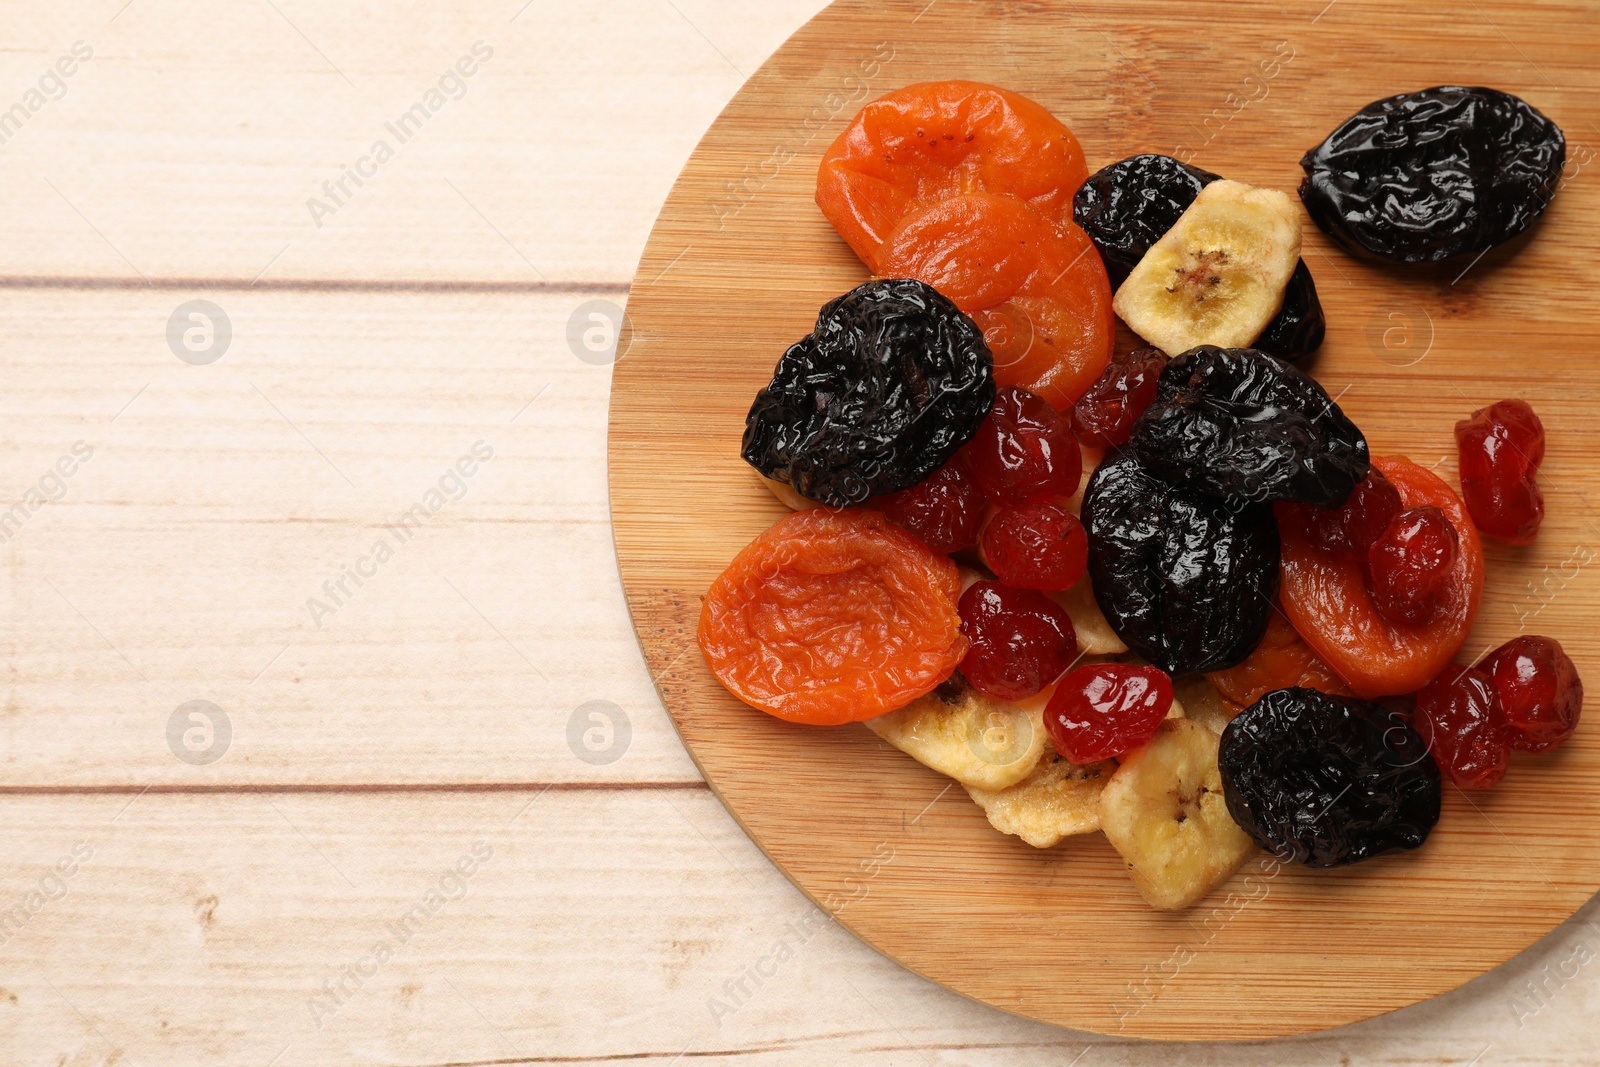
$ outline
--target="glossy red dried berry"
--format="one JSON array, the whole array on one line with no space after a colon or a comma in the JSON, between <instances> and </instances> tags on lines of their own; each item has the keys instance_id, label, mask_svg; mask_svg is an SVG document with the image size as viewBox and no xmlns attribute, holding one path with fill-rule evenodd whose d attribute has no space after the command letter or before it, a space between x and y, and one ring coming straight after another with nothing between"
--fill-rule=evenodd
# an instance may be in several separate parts
<instances>
[{"instance_id":1,"label":"glossy red dried berry","mask_svg":"<svg viewBox=\"0 0 1600 1067\"><path fill-rule=\"evenodd\" d=\"M917 486L873 499L869 506L878 508L894 523L914 534L936 551L950 553L971 547L977 543L987 502L967 468L964 459L959 454Z\"/></svg>"},{"instance_id":2,"label":"glossy red dried berry","mask_svg":"<svg viewBox=\"0 0 1600 1067\"><path fill-rule=\"evenodd\" d=\"M1404 507L1399 492L1388 478L1374 466L1363 481L1358 484L1345 504L1339 509L1329 510L1307 505L1298 506L1306 522L1306 530L1313 543L1326 550L1365 558L1374 543Z\"/></svg>"},{"instance_id":3,"label":"glossy red dried berry","mask_svg":"<svg viewBox=\"0 0 1600 1067\"><path fill-rule=\"evenodd\" d=\"M1493 679L1480 668L1461 669L1451 665L1444 674L1417 693L1414 725L1440 768L1460 789L1485 789L1493 786L1505 776L1509 756L1510 736L1500 716Z\"/></svg>"},{"instance_id":4,"label":"glossy red dried berry","mask_svg":"<svg viewBox=\"0 0 1600 1067\"><path fill-rule=\"evenodd\" d=\"M1452 572L1459 552L1459 539L1447 516L1438 507L1427 506L1400 512L1371 547L1368 556L1369 573L1374 602L1380 612L1392 622L1422 623L1432 617L1437 592L1444 587Z\"/></svg>"},{"instance_id":5,"label":"glossy red dried berry","mask_svg":"<svg viewBox=\"0 0 1600 1067\"><path fill-rule=\"evenodd\" d=\"M1088 536L1079 520L1060 505L1047 503L1000 509L982 533L983 559L1002 582L1015 588L1045 590L1065 590L1076 584L1087 568Z\"/></svg>"},{"instance_id":6,"label":"glossy red dried berry","mask_svg":"<svg viewBox=\"0 0 1600 1067\"><path fill-rule=\"evenodd\" d=\"M1076 402L1070 412L1073 431L1081 443L1090 447L1105 449L1122 445L1129 440L1134 423L1156 396L1158 379L1169 359L1160 350L1151 348L1116 354L1101 376Z\"/></svg>"},{"instance_id":7,"label":"glossy red dried berry","mask_svg":"<svg viewBox=\"0 0 1600 1067\"><path fill-rule=\"evenodd\" d=\"M1460 476L1464 501L1475 524L1483 534L1515 546L1533 542L1544 515L1545 503L1535 477L1546 452L1543 425L1529 404L1520 400L1504 400L1476 412L1456 425L1455 434L1458 445Z\"/></svg>"},{"instance_id":8,"label":"glossy red dried berry","mask_svg":"<svg viewBox=\"0 0 1600 1067\"><path fill-rule=\"evenodd\" d=\"M1483 670L1491 674L1498 699L1502 720L1510 732L1512 747L1531 752L1545 752L1558 747L1574 734L1583 704L1583 687L1575 666L1558 642L1550 638L1529 635L1517 638L1497 649L1484 663Z\"/></svg>"},{"instance_id":9,"label":"glossy red dried berry","mask_svg":"<svg viewBox=\"0 0 1600 1067\"><path fill-rule=\"evenodd\" d=\"M1068 419L1037 395L1017 387L1000 387L993 407L963 451L970 470L982 491L998 505L1013 506L1071 497L1077 493L1082 472L1082 452L1072 434Z\"/></svg>"},{"instance_id":10,"label":"glossy red dried berry","mask_svg":"<svg viewBox=\"0 0 1600 1067\"><path fill-rule=\"evenodd\" d=\"M1076 635L1069 616L1061 606L1038 591L1014 589L997 582L983 581L973 584L961 597L958 608L969 649L959 669L969 682L983 693L1000 700L1019 700L1034 695L1058 678L1077 656Z\"/></svg>"},{"instance_id":11,"label":"glossy red dried berry","mask_svg":"<svg viewBox=\"0 0 1600 1067\"><path fill-rule=\"evenodd\" d=\"M1079 764L1123 755L1148 743L1171 708L1174 695L1171 677L1157 668L1115 664L1101 664L1076 668L1063 678L1046 707L1045 726L1058 753Z\"/></svg>"}]
</instances>

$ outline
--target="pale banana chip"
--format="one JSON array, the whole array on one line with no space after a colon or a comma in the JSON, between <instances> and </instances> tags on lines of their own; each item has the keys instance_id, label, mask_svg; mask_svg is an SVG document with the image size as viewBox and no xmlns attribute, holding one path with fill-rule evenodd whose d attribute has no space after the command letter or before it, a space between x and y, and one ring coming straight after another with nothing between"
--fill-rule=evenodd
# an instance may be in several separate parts
<instances>
[{"instance_id":1,"label":"pale banana chip","mask_svg":"<svg viewBox=\"0 0 1600 1067\"><path fill-rule=\"evenodd\" d=\"M1203 344L1234 348L1249 346L1257 339L1281 307L1285 290L1301 256L1301 230L1297 208L1285 193L1224 180L1208 184L1169 231L1152 246L1115 293L1113 309L1138 335L1173 357Z\"/></svg>"},{"instance_id":2,"label":"pale banana chip","mask_svg":"<svg viewBox=\"0 0 1600 1067\"><path fill-rule=\"evenodd\" d=\"M1037 767L1017 784L998 791L967 787L968 794L984 810L993 827L1038 848L1049 848L1068 836L1093 832L1100 828L1099 797L1116 766L1115 761L1101 761L1086 765L1073 764L1047 744Z\"/></svg>"},{"instance_id":3,"label":"pale banana chip","mask_svg":"<svg viewBox=\"0 0 1600 1067\"><path fill-rule=\"evenodd\" d=\"M1255 846L1228 814L1217 764L1218 736L1199 722L1184 718L1164 720L1151 743L1127 756L1100 795L1101 828L1123 858L1136 887L1148 903L1159 909L1179 909L1191 906L1232 875Z\"/></svg>"},{"instance_id":4,"label":"pale banana chip","mask_svg":"<svg viewBox=\"0 0 1600 1067\"><path fill-rule=\"evenodd\" d=\"M1072 621L1080 652L1087 656L1119 655L1128 651L1128 647L1116 634L1103 614L1094 597L1088 574L1068 590L1047 594L1066 610Z\"/></svg>"},{"instance_id":5,"label":"pale banana chip","mask_svg":"<svg viewBox=\"0 0 1600 1067\"><path fill-rule=\"evenodd\" d=\"M808 510L823 507L821 503L801 496L793 487L753 471L753 475L784 505L796 511Z\"/></svg>"},{"instance_id":6,"label":"pale banana chip","mask_svg":"<svg viewBox=\"0 0 1600 1067\"><path fill-rule=\"evenodd\" d=\"M932 692L905 707L864 722L875 734L929 767L955 779L962 784L990 790L1005 789L1026 777L1038 763L1047 743L1042 712L1054 690L1052 686L1021 702L998 701L978 691L958 672Z\"/></svg>"},{"instance_id":7,"label":"pale banana chip","mask_svg":"<svg viewBox=\"0 0 1600 1067\"><path fill-rule=\"evenodd\" d=\"M1234 716L1224 703L1220 693L1212 683L1202 675L1192 675L1174 680L1175 702L1181 701L1186 717L1206 726L1219 736Z\"/></svg>"}]
</instances>

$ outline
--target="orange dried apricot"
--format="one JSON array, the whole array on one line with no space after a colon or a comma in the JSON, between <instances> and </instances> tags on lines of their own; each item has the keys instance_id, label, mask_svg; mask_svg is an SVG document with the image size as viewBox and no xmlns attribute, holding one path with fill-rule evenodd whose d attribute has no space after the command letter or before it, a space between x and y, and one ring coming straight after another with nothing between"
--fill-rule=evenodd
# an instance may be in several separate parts
<instances>
[{"instance_id":1,"label":"orange dried apricot","mask_svg":"<svg viewBox=\"0 0 1600 1067\"><path fill-rule=\"evenodd\" d=\"M739 699L781 719L815 725L835 725L877 717L923 696L952 674L968 651L956 605L961 591L957 566L875 511L814 509L788 515L749 544L710 587L701 614L697 639L712 673Z\"/></svg>"},{"instance_id":2,"label":"orange dried apricot","mask_svg":"<svg viewBox=\"0 0 1600 1067\"><path fill-rule=\"evenodd\" d=\"M913 210L885 239L875 269L881 276L914 278L929 284L974 318L992 352L996 384L1019 386L1042 397L1064 411L1101 375L1114 353L1115 330L1112 293L1104 265L1087 235L1072 222L1052 222L1016 197L980 192L955 196Z\"/></svg>"},{"instance_id":3,"label":"orange dried apricot","mask_svg":"<svg viewBox=\"0 0 1600 1067\"><path fill-rule=\"evenodd\" d=\"M878 250L891 231L916 207L958 195L985 191L1017 197L1055 223L1072 219L1072 196L1089 175L1081 147L1070 130L1039 104L1013 92L977 82L954 80L909 85L866 105L822 157L815 200L825 215L866 264L878 273Z\"/></svg>"},{"instance_id":4,"label":"orange dried apricot","mask_svg":"<svg viewBox=\"0 0 1600 1067\"><path fill-rule=\"evenodd\" d=\"M1287 618L1279 612L1273 612L1267 630L1256 650L1243 662L1227 670L1206 673L1206 677L1218 691L1231 712L1236 713L1254 704L1264 695L1278 689L1297 687L1313 689L1332 695L1352 695L1336 672L1304 642Z\"/></svg>"},{"instance_id":5,"label":"orange dried apricot","mask_svg":"<svg viewBox=\"0 0 1600 1067\"><path fill-rule=\"evenodd\" d=\"M1397 488L1404 508L1437 507L1457 532L1459 551L1431 618L1419 624L1391 621L1378 610L1362 560L1343 553L1331 552L1315 543L1307 532L1305 505L1277 504L1281 540L1281 600L1284 611L1307 644L1337 672L1354 694L1365 699L1412 693L1436 678L1462 648L1475 621L1485 584L1484 559L1480 538L1460 497L1440 477L1404 458L1372 458L1372 465Z\"/></svg>"}]
</instances>

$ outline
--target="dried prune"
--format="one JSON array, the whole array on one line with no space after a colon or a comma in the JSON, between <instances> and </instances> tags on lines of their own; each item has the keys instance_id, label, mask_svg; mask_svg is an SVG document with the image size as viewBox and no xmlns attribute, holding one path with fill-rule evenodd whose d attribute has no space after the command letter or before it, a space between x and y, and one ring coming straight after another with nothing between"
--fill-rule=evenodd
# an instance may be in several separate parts
<instances>
[{"instance_id":1,"label":"dried prune","mask_svg":"<svg viewBox=\"0 0 1600 1067\"><path fill-rule=\"evenodd\" d=\"M1073 197L1073 220L1088 233L1103 258L1113 285L1119 285L1154 243L1171 228L1205 186L1221 177L1162 154L1140 154L1109 165L1089 176Z\"/></svg>"},{"instance_id":2,"label":"dried prune","mask_svg":"<svg viewBox=\"0 0 1600 1067\"><path fill-rule=\"evenodd\" d=\"M1228 811L1257 844L1281 857L1315 867L1342 866L1386 853L1419 848L1439 820L1442 776L1421 737L1399 714L1376 704L1302 688L1272 691L1232 720L1221 736L1218 761Z\"/></svg>"},{"instance_id":3,"label":"dried prune","mask_svg":"<svg viewBox=\"0 0 1600 1067\"><path fill-rule=\"evenodd\" d=\"M1267 505L1249 503L1239 506L1178 489L1143 466L1131 450L1123 450L1101 463L1086 489L1081 512L1089 537L1089 570L1096 602L1115 632L1133 651L1170 673L1223 669L1241 662L1260 642L1272 612L1279 578L1279 540L1273 514Z\"/></svg>"},{"instance_id":4,"label":"dried prune","mask_svg":"<svg viewBox=\"0 0 1600 1067\"><path fill-rule=\"evenodd\" d=\"M1300 160L1306 175L1299 193L1314 223L1349 250L1403 263L1437 262L1480 253L1523 232L1542 214L1556 190L1565 159L1565 139L1557 125L1517 96L1481 87L1442 86L1374 101L1349 118Z\"/></svg>"},{"instance_id":5,"label":"dried prune","mask_svg":"<svg viewBox=\"0 0 1600 1067\"><path fill-rule=\"evenodd\" d=\"M1090 176L1073 197L1074 221L1088 233L1105 262L1113 287L1117 287L1145 254L1178 220L1207 184L1220 180L1220 176L1163 154L1142 154L1111 164ZM1302 259L1291 276L1280 310L1252 346L1289 362L1297 362L1317 351L1325 336L1325 318L1312 275Z\"/></svg>"},{"instance_id":6,"label":"dried prune","mask_svg":"<svg viewBox=\"0 0 1600 1067\"><path fill-rule=\"evenodd\" d=\"M946 462L971 437L993 404L995 393L991 355L976 324L930 286L910 279L873 280L823 306L814 332L790 348L780 360L771 383L759 392L748 415L741 456L761 473L824 505L841 507L914 486Z\"/></svg>"},{"instance_id":7,"label":"dried prune","mask_svg":"<svg viewBox=\"0 0 1600 1067\"><path fill-rule=\"evenodd\" d=\"M1161 374L1156 398L1134 427L1133 443L1142 461L1160 476L1190 490L1233 501L1302 501L1331 509L1341 506L1370 469L1365 437L1315 381L1289 364L1255 350L1200 346L1171 361Z\"/></svg>"},{"instance_id":8,"label":"dried prune","mask_svg":"<svg viewBox=\"0 0 1600 1067\"><path fill-rule=\"evenodd\" d=\"M1302 258L1291 275L1279 312L1253 344L1254 348L1292 363L1298 363L1317 351L1325 339L1326 320L1311 273Z\"/></svg>"}]
</instances>

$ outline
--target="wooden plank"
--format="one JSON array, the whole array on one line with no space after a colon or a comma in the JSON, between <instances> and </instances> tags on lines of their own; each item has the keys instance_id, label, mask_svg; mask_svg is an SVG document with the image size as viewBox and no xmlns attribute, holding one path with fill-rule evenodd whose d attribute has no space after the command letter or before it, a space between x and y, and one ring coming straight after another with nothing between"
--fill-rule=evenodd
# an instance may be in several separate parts
<instances>
[{"instance_id":1,"label":"wooden plank","mask_svg":"<svg viewBox=\"0 0 1600 1067\"><path fill-rule=\"evenodd\" d=\"M606 510L603 415L611 368L581 361L567 344L568 320L593 294L209 292L232 322L233 339L220 361L198 367L175 358L166 334L169 315L193 294L132 290L0 290L0 336L5 336L6 396L0 398L0 648L5 650L0 789L64 784L145 786L692 780L698 777L651 692L615 574ZM226 757L202 766L180 761L169 747L168 720L179 706L193 700L212 701L226 712L233 728ZM617 747L615 761L586 763L568 745L568 719L581 705L600 699L631 720L631 747ZM606 754L612 747L630 744L590 735Z\"/></svg>"},{"instance_id":2,"label":"wooden plank","mask_svg":"<svg viewBox=\"0 0 1600 1067\"><path fill-rule=\"evenodd\" d=\"M1581 1062L1592 1046L1590 1015L1600 1000L1599 933L1574 919L1521 960L1433 1004L1303 1042L1187 1048L1092 1037L1029 1022L961 998L894 966L826 920L765 860L706 790L443 795L40 797L0 799L9 842L0 877L0 969L0 1049L17 1065L203 1064L224 1067L314 1067L569 1063L889 1064L908 1063L1023 1065L1117 1063L1138 1067L1205 1064L1278 1065L1465 1063L1490 1046L1480 1062ZM470 877L447 877L465 856ZM916 848L918 827L895 842ZM64 857L71 874L47 878ZM946 796L932 818L959 804Z\"/></svg>"},{"instance_id":3,"label":"wooden plank","mask_svg":"<svg viewBox=\"0 0 1600 1067\"><path fill-rule=\"evenodd\" d=\"M1044 1063L1084 1062L1409 1063L1422 1059L1574 1061L1591 1051L1592 967L1563 978L1584 928L1569 924L1510 965L1437 1002L1310 1042L1188 1050L1085 1037L1000 1014L919 980L831 927L758 987L751 973L811 910L703 790L639 671L610 570L597 451L606 372L566 361L565 323L578 301L621 297L661 198L700 133L747 74L820 2L743 5L714 0L531 6L391 3L347 8L294 1L199 8L170 0L100 1L10 16L0 70L14 102L79 39L97 53L0 149L9 220L0 285L61 285L90 292L9 292L0 302L8 374L0 436L0 513L84 439L97 451L66 480L66 495L6 534L3 647L8 655L0 797L10 844L0 865L0 922L79 841L95 853L0 943L0 1059L25 1064L278 1064L647 1063ZM431 485L469 432L494 429L505 396L551 382L551 390L515 422L472 487L320 630L308 627L303 579L333 578L376 526ZM415 140L317 228L305 204L478 38L497 52ZM308 1004L480 839L496 854L411 942L317 1028ZM234 315L237 348L211 368L181 367L165 348L165 320L178 302L203 294ZM197 696L226 705L235 732L227 755L208 767L181 763L165 747L170 710ZM576 760L563 728L577 701L613 699L632 716L632 747L612 765ZM559 781L551 792L165 795L163 789L343 788L376 781L488 786L497 781ZM553 681L541 689L517 655L428 579L446 573ZM711 1004L741 979L755 993L720 1018ZM1505 27L1543 63L1541 28ZM3 795L61 784L117 795ZM157 295L94 289L152 280ZM555 290L531 299L501 295L543 283ZM260 294L214 288L259 277ZM397 284L387 296L335 288ZM660 619L681 648L689 631ZM347 486L313 443L358 483Z\"/></svg>"},{"instance_id":4,"label":"wooden plank","mask_svg":"<svg viewBox=\"0 0 1600 1067\"><path fill-rule=\"evenodd\" d=\"M625 584L650 664L666 664L695 623L699 597L730 558L782 511L737 458L748 401L785 347L807 331L819 305L867 276L813 204L815 164L870 75L888 85L958 75L1006 85L1036 98L1072 124L1093 167L1139 150L1176 150L1262 59L1292 49L1266 94L1232 115L1196 158L1205 167L1257 184L1293 188L1301 153L1359 105L1402 88L1459 81L1470 54L1470 80L1526 95L1573 132L1575 161L1600 109L1592 19L1579 3L1455 10L1356 3L1163 5L1142 0L1098 5L850 2L805 27L741 91L697 150L662 212L632 293L633 348L616 373L610 445L613 516ZM995 833L971 810L880 878L846 924L896 960L974 997L1038 1019L1109 1033L1195 1040L1289 1035L1349 1023L1444 992L1517 954L1590 899L1600 881L1600 736L1585 731L1554 761L1519 766L1481 807L1452 792L1440 828L1421 852L1339 872L1284 871L1262 904L1238 877L1190 914L1153 914L1129 887L1121 861L1098 836L1039 853ZM1552 373L1542 353L1600 345L1600 317L1570 267L1573 251L1600 241L1600 182L1578 165L1532 240L1487 258L1471 270L1404 277L1350 260L1307 222L1307 258L1319 276L1330 329L1315 372L1364 427L1377 453L1439 457L1448 477L1454 420L1508 392L1531 400L1550 431L1549 520L1533 549L1491 552L1489 592L1468 657L1530 625L1561 637L1587 675L1600 674L1599 591L1594 568L1597 433L1591 411L1600 380L1582 360ZM739 705L694 657L660 689L706 777L764 849L816 900L843 893L873 850L916 816L938 777L856 731L795 728ZM1178 979L1149 986L1149 975L1196 942L1206 948ZM727 175L766 168L732 210L725 197ZM1397 320L1417 331L1418 349L1391 347ZM1420 898L1453 902L1445 909L1418 908Z\"/></svg>"},{"instance_id":5,"label":"wooden plank","mask_svg":"<svg viewBox=\"0 0 1600 1067\"><path fill-rule=\"evenodd\" d=\"M0 189L11 221L0 257L0 276L302 281L310 279L468 280L523 284L570 280L626 282L673 175L724 102L790 30L823 5L817 0L786 0L760 5L616 0L603 4L491 3L329 5L297 0L196 9L180 0L103 0L72 11L9 19L0 76L8 108L67 55L73 74L50 81L40 109L4 128ZM216 41L249 41L248 50L217 50ZM446 78L459 62L470 76Z\"/></svg>"}]
</instances>

